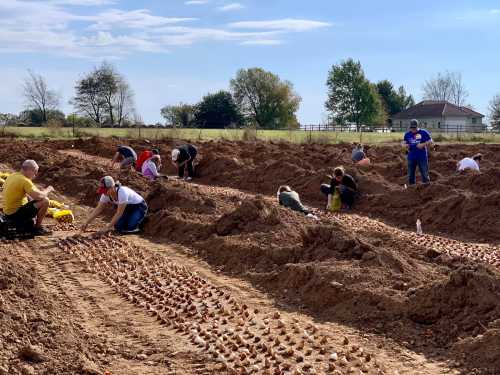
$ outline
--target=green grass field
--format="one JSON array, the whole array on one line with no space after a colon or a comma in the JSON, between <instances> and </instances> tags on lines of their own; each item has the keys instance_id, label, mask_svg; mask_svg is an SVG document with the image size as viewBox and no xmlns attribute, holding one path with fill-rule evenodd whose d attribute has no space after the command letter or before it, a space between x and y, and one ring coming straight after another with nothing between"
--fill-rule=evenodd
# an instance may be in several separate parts
<instances>
[{"instance_id":1,"label":"green grass field","mask_svg":"<svg viewBox=\"0 0 500 375\"><path fill-rule=\"evenodd\" d=\"M196 141L220 139L233 140L250 140L257 139L269 141L282 141L294 143L318 143L327 144L361 142L370 144L400 142L403 138L403 133L372 133L368 132L362 133L349 132L305 131L296 130L292 131L261 130L219 129L149 129L145 128L137 129L82 128L76 129L73 136L73 128L64 128L54 129L35 127L9 127L0 131L0 135L14 136L22 138L42 138L61 139L77 137L85 137L98 136L103 137L138 138L157 140L172 138ZM450 133L446 134L434 134L434 141L449 143L500 143L500 134L489 134L477 133L473 134L459 133Z\"/></svg>"}]
</instances>

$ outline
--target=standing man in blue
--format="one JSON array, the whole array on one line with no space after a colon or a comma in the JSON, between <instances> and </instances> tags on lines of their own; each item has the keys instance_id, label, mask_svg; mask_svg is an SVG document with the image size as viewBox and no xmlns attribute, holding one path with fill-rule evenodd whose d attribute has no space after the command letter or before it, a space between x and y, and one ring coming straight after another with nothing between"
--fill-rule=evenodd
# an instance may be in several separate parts
<instances>
[{"instance_id":1,"label":"standing man in blue","mask_svg":"<svg viewBox=\"0 0 500 375\"><path fill-rule=\"evenodd\" d=\"M429 172L428 155L427 146L433 142L430 134L427 130L421 129L417 126L419 125L418 120L412 119L410 125L410 129L404 136L404 142L408 152L407 159L408 157L408 173L409 185L414 185L416 182L416 168L419 167L420 172L423 183L430 183Z\"/></svg>"}]
</instances>

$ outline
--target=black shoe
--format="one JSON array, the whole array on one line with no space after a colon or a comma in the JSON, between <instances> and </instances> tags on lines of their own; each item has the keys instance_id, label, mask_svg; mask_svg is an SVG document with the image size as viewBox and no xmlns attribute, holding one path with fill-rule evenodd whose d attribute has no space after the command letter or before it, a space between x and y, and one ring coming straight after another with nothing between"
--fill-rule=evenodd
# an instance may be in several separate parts
<instances>
[{"instance_id":1,"label":"black shoe","mask_svg":"<svg viewBox=\"0 0 500 375\"><path fill-rule=\"evenodd\" d=\"M45 236L52 235L53 232L42 227L35 227L33 230L33 235L36 236Z\"/></svg>"}]
</instances>

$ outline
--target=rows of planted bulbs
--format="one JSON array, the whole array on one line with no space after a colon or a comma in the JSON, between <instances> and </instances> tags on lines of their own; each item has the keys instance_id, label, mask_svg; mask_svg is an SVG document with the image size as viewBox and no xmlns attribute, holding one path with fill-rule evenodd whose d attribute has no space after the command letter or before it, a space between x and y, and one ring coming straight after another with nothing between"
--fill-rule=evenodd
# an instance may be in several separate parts
<instances>
[{"instance_id":1,"label":"rows of planted bulbs","mask_svg":"<svg viewBox=\"0 0 500 375\"><path fill-rule=\"evenodd\" d=\"M314 324L302 322L298 319L284 319L278 311L264 312L250 308L236 299L232 295L185 268L167 260L163 256L133 245L113 236L93 237L74 236L60 241L59 246L65 251L69 251L84 263L88 271L96 273L117 290L124 298L154 314L160 322L184 335L201 351L213 357L219 370L232 374L383 374L375 360L362 347L350 344L348 338L340 339L338 346L334 346L332 337L321 332Z\"/></svg>"},{"instance_id":2,"label":"rows of planted bulbs","mask_svg":"<svg viewBox=\"0 0 500 375\"><path fill-rule=\"evenodd\" d=\"M454 257L465 257L500 268L500 247L491 245L468 243L429 234L418 234L414 232L400 230L369 218L355 215L335 215L343 223L354 230L370 230L395 235L408 243L412 243L447 254Z\"/></svg>"}]
</instances>

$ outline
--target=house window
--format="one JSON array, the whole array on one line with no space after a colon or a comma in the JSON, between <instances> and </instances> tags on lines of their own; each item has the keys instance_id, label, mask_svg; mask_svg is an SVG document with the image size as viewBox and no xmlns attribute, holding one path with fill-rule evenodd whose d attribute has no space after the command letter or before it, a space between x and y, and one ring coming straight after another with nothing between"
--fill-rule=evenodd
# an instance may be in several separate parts
<instances>
[{"instance_id":1,"label":"house window","mask_svg":"<svg viewBox=\"0 0 500 375\"><path fill-rule=\"evenodd\" d=\"M472 118L472 124L477 124L477 118Z\"/></svg>"}]
</instances>

